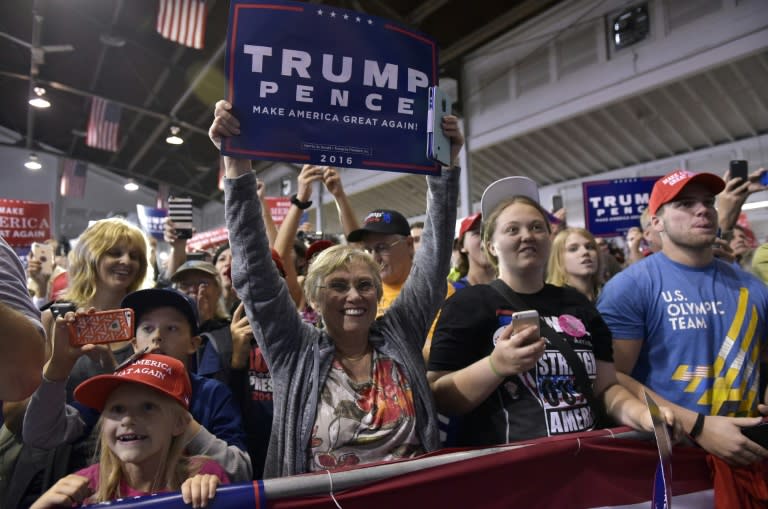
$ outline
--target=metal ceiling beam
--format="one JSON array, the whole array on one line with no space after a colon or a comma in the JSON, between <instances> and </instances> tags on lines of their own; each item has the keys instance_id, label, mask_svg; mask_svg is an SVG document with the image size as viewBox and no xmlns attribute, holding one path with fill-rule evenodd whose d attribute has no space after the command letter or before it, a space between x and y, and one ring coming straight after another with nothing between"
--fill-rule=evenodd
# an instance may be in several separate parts
<instances>
[{"instance_id":1,"label":"metal ceiling beam","mask_svg":"<svg viewBox=\"0 0 768 509\"><path fill-rule=\"evenodd\" d=\"M631 108L627 101L624 101L616 105L625 111L626 115L635 119L637 124L648 137L653 139L660 148L665 151L667 156L672 156L677 152L669 146L664 139L656 134L655 130L648 125L648 118L642 118ZM658 118L658 113L651 108L652 118ZM651 151L654 153L654 158L659 158L660 155L654 150Z\"/></svg>"},{"instance_id":2,"label":"metal ceiling beam","mask_svg":"<svg viewBox=\"0 0 768 509\"><path fill-rule=\"evenodd\" d=\"M689 80L680 80L679 84L695 103L699 105L701 111L708 117L709 121L723 133L725 139L733 143L734 138L726 127L722 123L714 112L708 107L707 100L699 95L696 91L691 88Z\"/></svg>"},{"instance_id":3,"label":"metal ceiling beam","mask_svg":"<svg viewBox=\"0 0 768 509\"><path fill-rule=\"evenodd\" d=\"M567 165L564 157L556 157L554 152L542 148L540 144L529 135L516 138L515 141L521 146L530 154L535 157L540 161L545 161L544 165L554 169L556 177L554 180L559 181L568 178L569 174L578 175L572 171L573 165ZM538 161L537 165L542 165Z\"/></svg>"},{"instance_id":4,"label":"metal ceiling beam","mask_svg":"<svg viewBox=\"0 0 768 509\"><path fill-rule=\"evenodd\" d=\"M626 149L625 144L617 137L615 135L613 130L607 129L594 118L593 113L587 113L582 117L596 132L597 130L599 136L609 139L614 150L621 152L623 154L618 159L622 162L622 166L627 166L631 164L636 164L640 162L636 155Z\"/></svg>"},{"instance_id":5,"label":"metal ceiling beam","mask_svg":"<svg viewBox=\"0 0 768 509\"><path fill-rule=\"evenodd\" d=\"M599 161L576 144L570 143L568 136L560 132L563 130L556 124L532 134L538 134L539 138L545 142L552 154L567 154L575 164L581 167L583 171L580 175L596 173L596 170L604 170L605 166Z\"/></svg>"},{"instance_id":6,"label":"metal ceiling beam","mask_svg":"<svg viewBox=\"0 0 768 509\"><path fill-rule=\"evenodd\" d=\"M98 95L91 92L81 90L62 83L46 80L38 79L34 82L57 90L85 97L92 97ZM165 114L157 112L131 104L105 97L109 101L120 106L125 109L162 120L166 119L170 122L172 118ZM186 129L203 135L207 137L207 129L203 129L189 123L181 121L175 122ZM30 80L29 76L10 71L0 70L0 76L10 77L22 80Z\"/></svg>"},{"instance_id":7,"label":"metal ceiling beam","mask_svg":"<svg viewBox=\"0 0 768 509\"><path fill-rule=\"evenodd\" d=\"M715 78L712 72L706 72L704 75L710 83L717 91L719 96L728 104L735 115L746 126L747 130L751 136L758 136L758 131L754 127L733 98L733 94L726 91L719 81L719 80Z\"/></svg>"},{"instance_id":8,"label":"metal ceiling beam","mask_svg":"<svg viewBox=\"0 0 768 509\"><path fill-rule=\"evenodd\" d=\"M727 64L727 67L731 69L738 78L741 85L747 90L763 111L768 111L768 105L763 99L757 91L756 87L752 86L752 81L747 79L744 74L738 66L731 62Z\"/></svg>"},{"instance_id":9,"label":"metal ceiling beam","mask_svg":"<svg viewBox=\"0 0 768 509\"><path fill-rule=\"evenodd\" d=\"M681 106L671 93L671 87L661 87L659 90L668 102L673 105L678 113L683 116L689 129L696 130L705 141L708 147L714 146L715 142L701 126L690 114L688 108Z\"/></svg>"},{"instance_id":10,"label":"metal ceiling beam","mask_svg":"<svg viewBox=\"0 0 768 509\"><path fill-rule=\"evenodd\" d=\"M637 97L638 101L640 101L642 105L654 112L655 117L653 117L666 126L670 133L677 137L681 144L687 151L692 152L696 149L689 143L685 137L683 137L679 130L674 127L667 118L666 115L659 113L658 108L654 107L652 103L647 98L648 93ZM672 153L679 153L679 150L672 149ZM655 134L655 130L649 128ZM663 137L656 136L660 139Z\"/></svg>"},{"instance_id":11,"label":"metal ceiling beam","mask_svg":"<svg viewBox=\"0 0 768 509\"><path fill-rule=\"evenodd\" d=\"M155 128L130 162L128 166L129 171L133 171L144 156L155 142L160 135L168 129L171 123L179 123L174 120L179 110L191 95L210 69L222 58L227 44L225 40L209 59L179 99L171 110L168 117ZM205 130L205 134L207 137L207 130Z\"/></svg>"},{"instance_id":12,"label":"metal ceiling beam","mask_svg":"<svg viewBox=\"0 0 768 509\"><path fill-rule=\"evenodd\" d=\"M604 171L613 168L621 167L621 160L617 158L609 152L606 152L604 145L591 138L585 137L583 129L574 125L575 123L580 121L581 116L574 119L558 123L558 127L569 135L570 144L574 146L577 150L586 156L597 162Z\"/></svg>"},{"instance_id":13,"label":"metal ceiling beam","mask_svg":"<svg viewBox=\"0 0 768 509\"><path fill-rule=\"evenodd\" d=\"M536 13L544 10L554 3L554 0L545 1L541 0L526 0L520 5L511 9L505 13L499 16L479 29L462 38L458 41L440 52L440 63L442 67L454 59L462 56L479 45L494 38L513 27L523 20L532 16Z\"/></svg>"},{"instance_id":14,"label":"metal ceiling beam","mask_svg":"<svg viewBox=\"0 0 768 509\"><path fill-rule=\"evenodd\" d=\"M648 161L656 159L656 154L640 141L637 136L630 132L628 133L629 126L625 124L622 126L614 117L609 107L594 112L598 115L604 117L606 121L615 134L625 136L625 146L628 145L634 146L637 151L642 153L643 155L637 158L641 161Z\"/></svg>"},{"instance_id":15,"label":"metal ceiling beam","mask_svg":"<svg viewBox=\"0 0 768 509\"><path fill-rule=\"evenodd\" d=\"M38 65L39 61L36 52L41 52L40 43L41 26L44 18L38 14L40 5L40 0L34 0L32 8L32 31L31 35L29 84L27 97L28 101L32 96L39 71ZM33 105L27 105L27 112L26 148L31 149L33 144L34 136L34 122L35 118Z\"/></svg>"},{"instance_id":16,"label":"metal ceiling beam","mask_svg":"<svg viewBox=\"0 0 768 509\"><path fill-rule=\"evenodd\" d=\"M449 0L431 0L427 1L423 1L405 17L410 23L418 25L424 20L449 2Z\"/></svg>"}]
</instances>

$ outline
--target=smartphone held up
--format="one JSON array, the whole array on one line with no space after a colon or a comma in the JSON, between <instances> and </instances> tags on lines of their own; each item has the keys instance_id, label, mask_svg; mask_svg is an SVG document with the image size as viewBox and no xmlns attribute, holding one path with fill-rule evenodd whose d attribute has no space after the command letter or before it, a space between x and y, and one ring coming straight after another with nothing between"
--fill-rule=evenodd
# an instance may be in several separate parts
<instances>
[{"instance_id":1,"label":"smartphone held up","mask_svg":"<svg viewBox=\"0 0 768 509\"><path fill-rule=\"evenodd\" d=\"M192 198L186 197L169 197L168 203L169 215L170 220L174 222L176 236L180 239L191 239L193 231L193 207Z\"/></svg>"},{"instance_id":2,"label":"smartphone held up","mask_svg":"<svg viewBox=\"0 0 768 509\"><path fill-rule=\"evenodd\" d=\"M129 308L125 308L80 314L76 317L75 322L69 325L70 341L71 346L81 346L87 344L101 344L125 341L132 339L134 328L134 311Z\"/></svg>"},{"instance_id":3,"label":"smartphone held up","mask_svg":"<svg viewBox=\"0 0 768 509\"><path fill-rule=\"evenodd\" d=\"M748 162L745 160L731 160L729 166L730 172L730 179L739 178L745 183L748 179Z\"/></svg>"}]
</instances>

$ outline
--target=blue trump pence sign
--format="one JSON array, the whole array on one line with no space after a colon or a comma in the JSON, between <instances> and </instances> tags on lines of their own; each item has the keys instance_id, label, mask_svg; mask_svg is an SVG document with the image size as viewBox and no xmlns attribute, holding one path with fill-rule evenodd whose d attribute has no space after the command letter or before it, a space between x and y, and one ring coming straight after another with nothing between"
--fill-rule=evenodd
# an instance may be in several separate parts
<instances>
[{"instance_id":1,"label":"blue trump pence sign","mask_svg":"<svg viewBox=\"0 0 768 509\"><path fill-rule=\"evenodd\" d=\"M639 218L648 203L651 191L655 182L659 177L641 177L633 178L582 182L586 228L595 236L613 236L625 233L630 227L639 226Z\"/></svg>"},{"instance_id":2,"label":"blue trump pence sign","mask_svg":"<svg viewBox=\"0 0 768 509\"><path fill-rule=\"evenodd\" d=\"M434 41L422 34L384 19L330 6L276 0L263 2L231 1L226 60L227 96L241 125L241 135L223 140L222 153L230 156L349 167L421 173L438 173L439 167L426 157L428 88L437 81L437 49Z\"/></svg>"}]
</instances>

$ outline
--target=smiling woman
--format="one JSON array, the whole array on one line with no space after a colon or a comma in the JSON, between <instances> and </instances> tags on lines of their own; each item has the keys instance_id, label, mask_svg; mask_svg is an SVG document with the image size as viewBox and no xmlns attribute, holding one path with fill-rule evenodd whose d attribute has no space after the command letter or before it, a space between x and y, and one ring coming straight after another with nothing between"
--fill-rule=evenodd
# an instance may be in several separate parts
<instances>
[{"instance_id":1,"label":"smiling woman","mask_svg":"<svg viewBox=\"0 0 768 509\"><path fill-rule=\"evenodd\" d=\"M264 475L274 477L409 457L438 448L437 418L426 378L421 352L429 327L445 295L455 219L459 170L453 169L440 176L428 176L427 218L421 248L426 255L415 259L412 272L395 302L381 318L375 319L382 288L379 263L371 255L348 246L335 246L324 250L312 263L304 284L307 298L320 313L325 327L321 330L303 322L272 262L260 204L254 192L256 181L250 170L250 161L226 157L225 209L232 250L232 279L251 323L258 323L263 333L255 339L269 361L274 390L274 419ZM210 136L218 148L223 137L239 134L238 122L229 111L231 106L222 100L217 105ZM374 251L378 259L407 245L394 238L381 240ZM454 116L449 127L454 138L462 139ZM453 143L455 158L462 143Z\"/></svg>"},{"instance_id":2,"label":"smiling woman","mask_svg":"<svg viewBox=\"0 0 768 509\"><path fill-rule=\"evenodd\" d=\"M61 299L75 304L77 308L103 310L118 309L123 298L128 294L142 287L147 279L148 263L146 238L140 229L120 218L110 218L95 222L82 234L69 256L69 287ZM67 384L69 395L77 384L91 376L109 371L114 367L114 359L106 352L100 351L79 358ZM133 352L129 343L111 343L117 362L124 360ZM48 309L42 317L49 338L54 317Z\"/></svg>"}]
</instances>

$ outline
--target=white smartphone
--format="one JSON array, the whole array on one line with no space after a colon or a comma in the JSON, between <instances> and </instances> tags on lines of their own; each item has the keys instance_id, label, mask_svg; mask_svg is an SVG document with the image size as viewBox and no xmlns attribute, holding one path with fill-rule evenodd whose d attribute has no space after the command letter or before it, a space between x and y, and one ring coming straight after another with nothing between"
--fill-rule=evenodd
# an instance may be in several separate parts
<instances>
[{"instance_id":1,"label":"white smartphone","mask_svg":"<svg viewBox=\"0 0 768 509\"><path fill-rule=\"evenodd\" d=\"M31 247L31 250L33 258L41 263L41 274L45 276L49 276L52 274L54 262L54 255L53 246L49 244L34 242Z\"/></svg>"},{"instance_id":2,"label":"white smartphone","mask_svg":"<svg viewBox=\"0 0 768 509\"><path fill-rule=\"evenodd\" d=\"M429 88L429 106L427 124L428 141L427 146L427 158L438 162L445 166L450 166L451 162L451 145L450 140L444 133L441 126L443 116L452 114L452 102L450 98L437 87L435 86Z\"/></svg>"},{"instance_id":3,"label":"white smartphone","mask_svg":"<svg viewBox=\"0 0 768 509\"><path fill-rule=\"evenodd\" d=\"M532 342L538 340L541 336L540 330L539 315L536 310L528 310L512 313L511 322L513 333L516 334L527 328L532 326L536 328L536 332L533 337L536 338L530 341Z\"/></svg>"}]
</instances>

